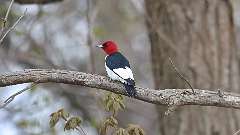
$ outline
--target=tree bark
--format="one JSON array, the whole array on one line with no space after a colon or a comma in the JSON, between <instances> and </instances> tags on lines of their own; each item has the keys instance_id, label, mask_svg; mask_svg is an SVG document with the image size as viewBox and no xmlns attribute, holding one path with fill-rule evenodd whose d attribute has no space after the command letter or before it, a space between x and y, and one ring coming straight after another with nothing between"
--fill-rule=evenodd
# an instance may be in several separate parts
<instances>
[{"instance_id":1,"label":"tree bark","mask_svg":"<svg viewBox=\"0 0 240 135\"><path fill-rule=\"evenodd\" d=\"M16 0L14 1L20 4L47 4L56 2L60 2L64 0Z\"/></svg>"},{"instance_id":2,"label":"tree bark","mask_svg":"<svg viewBox=\"0 0 240 135\"><path fill-rule=\"evenodd\" d=\"M237 53L238 49L235 40L233 13L232 3L227 0L146 0L146 21L151 45L152 63L155 86L156 89L171 88L181 88L186 87L184 81L176 78L176 73L172 70L168 60L168 56L172 57L181 71L190 81L195 88L212 89L216 89L220 88L227 91L230 90L233 92L239 92L239 65ZM221 135L232 134L239 129L240 120L240 116L238 112L234 110L223 110L219 108L204 108L200 107L188 108L180 108L177 112L170 116L164 116L164 113L168 108L158 107L159 117L160 135L184 135L188 134L197 135Z\"/></svg>"},{"instance_id":3,"label":"tree bark","mask_svg":"<svg viewBox=\"0 0 240 135\"><path fill-rule=\"evenodd\" d=\"M32 82L35 83L48 83L52 82L57 83L61 83L77 85L88 87L101 89L116 93L126 95L124 86L121 83L113 81L106 77L74 71L61 70L47 69L25 69L27 70L15 72L3 75L0 75L0 87ZM195 94L191 93L191 89L176 89L156 90L145 88L136 87L137 92L137 96L135 98L143 101L155 104L171 106L197 105L206 106L214 106L240 109L240 95L226 92L216 92L207 90L203 90L195 89L196 93Z\"/></svg>"}]
</instances>

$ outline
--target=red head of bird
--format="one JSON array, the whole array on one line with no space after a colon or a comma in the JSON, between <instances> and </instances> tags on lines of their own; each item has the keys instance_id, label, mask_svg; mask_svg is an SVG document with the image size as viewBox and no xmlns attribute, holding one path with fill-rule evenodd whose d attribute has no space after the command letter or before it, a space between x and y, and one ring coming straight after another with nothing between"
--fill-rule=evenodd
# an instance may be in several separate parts
<instances>
[{"instance_id":1,"label":"red head of bird","mask_svg":"<svg viewBox=\"0 0 240 135\"><path fill-rule=\"evenodd\" d=\"M102 44L96 46L99 47L103 49L108 55L112 54L118 51L117 44L115 42L111 41L106 41Z\"/></svg>"}]
</instances>

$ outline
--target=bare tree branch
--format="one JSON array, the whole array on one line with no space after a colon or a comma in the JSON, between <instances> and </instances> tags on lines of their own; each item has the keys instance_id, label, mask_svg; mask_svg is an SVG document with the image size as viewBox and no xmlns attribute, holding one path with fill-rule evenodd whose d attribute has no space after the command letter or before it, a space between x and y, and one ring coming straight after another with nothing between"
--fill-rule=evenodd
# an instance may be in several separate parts
<instances>
[{"instance_id":1,"label":"bare tree branch","mask_svg":"<svg viewBox=\"0 0 240 135\"><path fill-rule=\"evenodd\" d=\"M108 91L120 94L126 95L124 88L124 86L120 83L113 81L108 78L103 76L74 71L61 70L49 69L27 69L25 70L11 73L3 75L0 75L0 87L8 86L13 85L32 82L37 83L48 83L52 82L57 83L63 83L68 84L79 85L87 87L102 89ZM194 89L195 94L191 94L191 89L171 89L157 90L146 88L136 87L137 94L135 98L143 101L155 104L173 106L193 105L208 106L214 106L230 108L240 109L240 95L238 94L226 92L222 92L220 97L218 90L214 91L206 90Z\"/></svg>"},{"instance_id":2,"label":"bare tree branch","mask_svg":"<svg viewBox=\"0 0 240 135\"><path fill-rule=\"evenodd\" d=\"M22 4L49 4L51 3L60 2L64 0L15 0L17 3Z\"/></svg>"},{"instance_id":3,"label":"bare tree branch","mask_svg":"<svg viewBox=\"0 0 240 135\"><path fill-rule=\"evenodd\" d=\"M14 24L4 33L0 40L0 43L1 45L4 39L7 35L7 34L13 30L21 20L26 14L27 10L26 8L24 12L21 16L20 16Z\"/></svg>"},{"instance_id":4,"label":"bare tree branch","mask_svg":"<svg viewBox=\"0 0 240 135\"><path fill-rule=\"evenodd\" d=\"M10 4L6 13L3 24L3 28L4 28L8 19L9 14L14 1L15 0L11 0Z\"/></svg>"},{"instance_id":5,"label":"bare tree branch","mask_svg":"<svg viewBox=\"0 0 240 135\"><path fill-rule=\"evenodd\" d=\"M240 130L239 130L232 135L238 135L240 132Z\"/></svg>"},{"instance_id":6,"label":"bare tree branch","mask_svg":"<svg viewBox=\"0 0 240 135\"><path fill-rule=\"evenodd\" d=\"M8 19L9 13L11 9L12 5L14 1L15 0L11 0L10 4L9 5L6 13L4 18L1 18L1 19L3 22L1 28L1 33L0 34L2 35L6 26L6 23Z\"/></svg>"},{"instance_id":7,"label":"bare tree branch","mask_svg":"<svg viewBox=\"0 0 240 135\"><path fill-rule=\"evenodd\" d=\"M169 60L171 64L172 65L174 70L177 74L179 77L180 78L184 80L188 86L192 89L192 93L195 94L195 92L192 86L188 80L180 73L175 65L170 57L169 56Z\"/></svg>"},{"instance_id":8,"label":"bare tree branch","mask_svg":"<svg viewBox=\"0 0 240 135\"><path fill-rule=\"evenodd\" d=\"M15 99L15 97L30 89L36 86L38 84L33 83L33 84L23 89L12 95L8 98L6 99L2 105L0 105L0 109L4 108L5 107Z\"/></svg>"}]
</instances>

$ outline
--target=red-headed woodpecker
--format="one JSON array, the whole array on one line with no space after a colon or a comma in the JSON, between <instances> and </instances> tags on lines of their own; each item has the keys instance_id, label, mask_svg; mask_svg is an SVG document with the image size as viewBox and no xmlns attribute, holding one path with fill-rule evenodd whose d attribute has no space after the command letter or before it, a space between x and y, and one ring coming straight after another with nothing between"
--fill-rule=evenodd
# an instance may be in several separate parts
<instances>
[{"instance_id":1,"label":"red-headed woodpecker","mask_svg":"<svg viewBox=\"0 0 240 135\"><path fill-rule=\"evenodd\" d=\"M116 80L119 81L124 84L127 93L130 97L134 97L136 95L135 84L132 71L131 70L129 62L118 50L116 43L115 43L112 41L107 41L102 44L96 46L101 48L106 52L107 56L105 58L105 65L106 71L108 75L112 80Z\"/></svg>"}]
</instances>

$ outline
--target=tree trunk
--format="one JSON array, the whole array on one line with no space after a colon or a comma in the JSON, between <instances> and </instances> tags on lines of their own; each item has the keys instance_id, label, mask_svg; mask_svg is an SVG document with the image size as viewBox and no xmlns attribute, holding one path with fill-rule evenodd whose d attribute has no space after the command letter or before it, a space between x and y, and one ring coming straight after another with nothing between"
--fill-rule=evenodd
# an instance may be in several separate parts
<instances>
[{"instance_id":1,"label":"tree trunk","mask_svg":"<svg viewBox=\"0 0 240 135\"><path fill-rule=\"evenodd\" d=\"M238 49L235 40L233 13L232 3L228 0L145 0L146 8L146 22L148 30L149 38L151 44L152 62L153 72L155 83L155 88L182 88L187 86L183 80L179 79L169 63L168 57L172 58L178 68L185 77L189 79L194 88L209 89L220 89L232 90L232 92L238 92L239 88L239 65L237 53ZM163 107L158 107L159 119L159 129L160 135L230 135L240 129L240 116L236 110L219 108L197 107L184 107L177 109L174 113L169 116L165 116L164 112L168 109Z\"/></svg>"}]
</instances>

